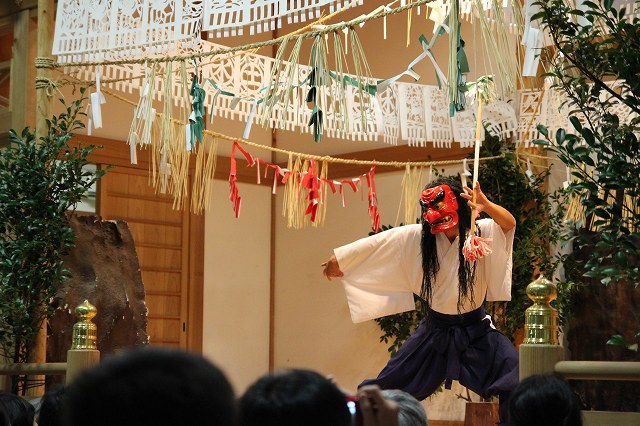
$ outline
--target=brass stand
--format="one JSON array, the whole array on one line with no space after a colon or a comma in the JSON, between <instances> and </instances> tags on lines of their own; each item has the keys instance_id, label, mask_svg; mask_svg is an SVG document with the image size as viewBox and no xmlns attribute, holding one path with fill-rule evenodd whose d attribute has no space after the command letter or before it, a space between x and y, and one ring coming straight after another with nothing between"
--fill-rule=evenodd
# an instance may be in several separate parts
<instances>
[{"instance_id":1,"label":"brass stand","mask_svg":"<svg viewBox=\"0 0 640 426\"><path fill-rule=\"evenodd\" d=\"M100 360L100 353L97 349L97 329L95 324L91 322L97 312L95 307L86 300L74 310L81 320L73 326L72 346L67 355L67 364L66 383L69 383L78 376L81 372L98 364Z\"/></svg>"},{"instance_id":2,"label":"brass stand","mask_svg":"<svg viewBox=\"0 0 640 426\"><path fill-rule=\"evenodd\" d=\"M519 375L520 380L535 374L549 374L554 372L555 363L564 360L564 352L558 341L559 332L558 317L556 309L549 305L557 296L557 290L554 284L541 276L527 286L527 295L535 303L525 311L525 338L519 349Z\"/></svg>"}]
</instances>

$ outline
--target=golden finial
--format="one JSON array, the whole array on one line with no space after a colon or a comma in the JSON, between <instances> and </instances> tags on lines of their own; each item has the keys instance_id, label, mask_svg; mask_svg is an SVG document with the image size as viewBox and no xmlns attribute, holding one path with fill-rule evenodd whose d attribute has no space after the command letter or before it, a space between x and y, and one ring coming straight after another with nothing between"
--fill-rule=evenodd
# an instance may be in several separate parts
<instances>
[{"instance_id":1,"label":"golden finial","mask_svg":"<svg viewBox=\"0 0 640 426\"><path fill-rule=\"evenodd\" d=\"M549 303L557 298L557 288L552 282L540 275L540 277L528 285L526 290L528 297L535 303L525 311L525 335L524 344L545 344L558 345L559 325L559 319L557 311Z\"/></svg>"},{"instance_id":2,"label":"golden finial","mask_svg":"<svg viewBox=\"0 0 640 426\"><path fill-rule=\"evenodd\" d=\"M97 308L86 300L85 299L84 302L76 307L75 311L79 318L79 321L73 326L72 345L71 349L84 349L97 350L97 327L91 320L97 315Z\"/></svg>"}]
</instances>

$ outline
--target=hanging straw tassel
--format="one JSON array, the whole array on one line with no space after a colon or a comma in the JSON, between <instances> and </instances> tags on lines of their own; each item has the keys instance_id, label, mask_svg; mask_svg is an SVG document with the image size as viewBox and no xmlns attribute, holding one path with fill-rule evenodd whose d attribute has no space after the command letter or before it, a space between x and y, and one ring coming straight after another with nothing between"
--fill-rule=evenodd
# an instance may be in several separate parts
<instances>
[{"instance_id":1,"label":"hanging straw tassel","mask_svg":"<svg viewBox=\"0 0 640 426\"><path fill-rule=\"evenodd\" d=\"M492 251L487 243L490 239L478 237L475 233L475 229L477 212L474 208L471 213L471 224L469 233L463 247L463 255L468 262L474 262L479 258L489 255ZM473 203L475 204L477 195L476 188L478 179L479 157L481 141L480 141L482 130L482 106L483 100L482 96L477 96L478 104L478 111L476 133L474 161L473 184Z\"/></svg>"},{"instance_id":2,"label":"hanging straw tassel","mask_svg":"<svg viewBox=\"0 0 640 426\"><path fill-rule=\"evenodd\" d=\"M217 152L217 139L205 133L203 143L196 146L196 162L194 180L192 185L191 210L194 214L201 214L208 209L215 171Z\"/></svg>"},{"instance_id":3,"label":"hanging straw tassel","mask_svg":"<svg viewBox=\"0 0 640 426\"><path fill-rule=\"evenodd\" d=\"M183 210L187 204L188 196L189 160L191 153L187 148L187 144L191 145L190 136L187 138L186 125L189 121L191 101L190 90L190 86L186 69L186 61L181 61L181 96L180 121L174 122L175 130L175 137L171 144L170 159L172 166L171 180L172 186L172 194L174 198L173 209Z\"/></svg>"},{"instance_id":4,"label":"hanging straw tassel","mask_svg":"<svg viewBox=\"0 0 640 426\"><path fill-rule=\"evenodd\" d=\"M638 197L632 197L627 191L624 196L623 206L622 210L623 212L623 218L628 221L629 227L630 232L638 232L640 229L637 229L632 218L640 216L640 205Z\"/></svg>"},{"instance_id":5,"label":"hanging straw tassel","mask_svg":"<svg viewBox=\"0 0 640 426\"><path fill-rule=\"evenodd\" d=\"M288 60L288 67L286 71L287 78L286 79L285 88L280 108L280 115L276 127L281 128L286 128L286 124L288 117L289 104L291 103L292 93L298 98L299 94L298 80L299 76L299 59L302 43L302 37L298 37ZM298 104L295 104L294 108L298 108Z\"/></svg>"},{"instance_id":6,"label":"hanging straw tassel","mask_svg":"<svg viewBox=\"0 0 640 426\"><path fill-rule=\"evenodd\" d=\"M161 126L158 138L154 138L152 142L152 150L158 156L157 165L157 174L153 173L155 177L153 185L157 193L166 194L169 188L169 183L171 172L170 148L171 142L175 139L174 135L173 116L173 99L171 91L172 87L173 69L173 63L170 61L166 63L165 71L166 79L164 89L164 97L163 112L161 116Z\"/></svg>"},{"instance_id":7,"label":"hanging straw tassel","mask_svg":"<svg viewBox=\"0 0 640 426\"><path fill-rule=\"evenodd\" d=\"M345 87L341 84L345 79L345 72L348 73L347 59L342 44L340 33L336 30L333 34L335 66L337 83L335 81L332 85L333 88L332 93L334 99L337 99L337 102L332 102L330 106L334 108L334 114L336 115L340 114L342 116L341 129L344 133L349 133L349 108L347 104L347 99ZM335 111L335 105L338 105L339 111ZM345 42L347 41L345 36Z\"/></svg>"},{"instance_id":8,"label":"hanging straw tassel","mask_svg":"<svg viewBox=\"0 0 640 426\"><path fill-rule=\"evenodd\" d=\"M412 169L409 165L406 165L401 185L401 203L404 207L404 224L411 224L415 223L416 219L420 217L420 204L415 200L418 200L422 189L423 167L416 167ZM396 219L396 224L398 221L398 217ZM398 211L398 216L399 216L400 211Z\"/></svg>"},{"instance_id":9,"label":"hanging straw tassel","mask_svg":"<svg viewBox=\"0 0 640 426\"><path fill-rule=\"evenodd\" d=\"M284 53L286 51L290 38L288 35L283 40L278 49L271 71L269 79L266 83L267 91L262 107L262 111L260 121L261 126L265 127L271 116L274 106L279 103L279 97L281 90L281 86L284 82L282 78L285 74ZM292 67L291 63L289 66Z\"/></svg>"},{"instance_id":10,"label":"hanging straw tassel","mask_svg":"<svg viewBox=\"0 0 640 426\"><path fill-rule=\"evenodd\" d=\"M301 189L300 187L301 177L304 167L302 160L297 156L294 162L290 154L287 167L288 169L285 185L285 194L283 202L283 214L287 220L287 227L295 229L301 229L304 225L304 214L306 209L304 197L301 196ZM277 172L273 179L279 179Z\"/></svg>"},{"instance_id":11,"label":"hanging straw tassel","mask_svg":"<svg viewBox=\"0 0 640 426\"><path fill-rule=\"evenodd\" d=\"M566 211L563 219L568 222L573 223L580 221L584 227L586 224L586 215L585 211L586 209L583 205L581 201L582 195L570 195L570 198L567 204Z\"/></svg>"},{"instance_id":12,"label":"hanging straw tassel","mask_svg":"<svg viewBox=\"0 0 640 426\"><path fill-rule=\"evenodd\" d=\"M366 129L367 114L366 113L367 106L364 88L367 84L367 79L371 79L371 72L362 45L356 32L352 27L349 33L353 61L356 75L359 103L361 123L362 129Z\"/></svg>"}]
</instances>

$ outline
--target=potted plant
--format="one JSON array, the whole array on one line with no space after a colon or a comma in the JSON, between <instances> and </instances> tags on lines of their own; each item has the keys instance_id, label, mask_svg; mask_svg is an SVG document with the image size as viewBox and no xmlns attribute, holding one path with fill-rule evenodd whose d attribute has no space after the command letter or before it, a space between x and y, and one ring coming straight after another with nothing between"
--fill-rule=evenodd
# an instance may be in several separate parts
<instances>
[{"instance_id":1,"label":"potted plant","mask_svg":"<svg viewBox=\"0 0 640 426\"><path fill-rule=\"evenodd\" d=\"M84 97L68 105L64 112L47 120L47 130L44 136L37 140L32 130L25 128L19 136L13 129L9 133L10 145L0 151L0 353L8 362L19 363L31 361L37 336L42 325L52 310L51 304L60 284L69 277L61 258L73 247L75 236L68 223L68 214L98 179L103 175L104 171L90 171L83 169L94 146L82 146L78 141L71 144L72 132L85 126L79 119L84 115L81 111ZM12 392L24 391L28 385L23 377L13 377Z\"/></svg>"},{"instance_id":2,"label":"potted plant","mask_svg":"<svg viewBox=\"0 0 640 426\"><path fill-rule=\"evenodd\" d=\"M640 301L637 290L640 280L640 165L639 151L640 114L640 21L623 9L614 7L613 0L585 1L577 8L560 0L536 2L539 12L532 17L550 36L554 46L542 52L552 89L560 91L566 99L562 113L568 113L570 126L551 132L545 126L537 126L544 137L538 143L553 152L572 171L573 179L566 192L582 208L581 215L574 218L572 236L580 272L576 278L589 282L589 293L576 310L576 323L567 338L574 359L639 360L633 341L640 335L640 318L637 314ZM637 394L628 383L589 382L576 384L588 410L635 411L639 409ZM610 344L622 346L631 350L604 346L608 339Z\"/></svg>"}]
</instances>

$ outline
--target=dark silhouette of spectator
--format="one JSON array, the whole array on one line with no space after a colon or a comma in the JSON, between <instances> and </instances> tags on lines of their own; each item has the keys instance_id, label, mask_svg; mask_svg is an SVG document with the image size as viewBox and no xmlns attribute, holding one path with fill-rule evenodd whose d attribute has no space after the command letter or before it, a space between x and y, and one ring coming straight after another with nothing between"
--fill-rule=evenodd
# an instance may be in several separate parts
<instances>
[{"instance_id":1,"label":"dark silhouette of spectator","mask_svg":"<svg viewBox=\"0 0 640 426\"><path fill-rule=\"evenodd\" d=\"M421 403L414 397L408 393L401 390L393 389L389 389L387 390L382 390L382 395L385 399L397 402L399 406L398 423L399 426L428 426L427 414Z\"/></svg>"},{"instance_id":2,"label":"dark silhouette of spectator","mask_svg":"<svg viewBox=\"0 0 640 426\"><path fill-rule=\"evenodd\" d=\"M106 359L97 366L81 375L67 387L63 407L64 426L85 426L89 423L93 426L170 426L187 425L210 426L236 426L236 404L232 388L222 371L202 356L174 349L148 347L133 349Z\"/></svg>"},{"instance_id":3,"label":"dark silhouette of spectator","mask_svg":"<svg viewBox=\"0 0 640 426\"><path fill-rule=\"evenodd\" d=\"M14 426L33 426L35 410L32 404L20 396L10 393L0 392L0 412L2 412L1 420L0 424Z\"/></svg>"},{"instance_id":4,"label":"dark silhouette of spectator","mask_svg":"<svg viewBox=\"0 0 640 426\"><path fill-rule=\"evenodd\" d=\"M375 385L362 386L355 397L348 396L336 386L334 382L314 371L303 369L293 369L263 376L250 386L240 400L240 426L369 426L398 426L398 404L383 397L379 386ZM347 399L357 401L357 410L352 413L348 407Z\"/></svg>"},{"instance_id":5,"label":"dark silhouette of spectator","mask_svg":"<svg viewBox=\"0 0 640 426\"><path fill-rule=\"evenodd\" d=\"M67 388L63 385L59 385L47 391L46 391L39 401L39 405L36 411L36 421L39 426L62 426L62 408L63 398Z\"/></svg>"},{"instance_id":6,"label":"dark silhouette of spectator","mask_svg":"<svg viewBox=\"0 0 640 426\"><path fill-rule=\"evenodd\" d=\"M509 405L509 426L582 426L582 421L580 408L577 398L567 383L560 378L553 375L533 375L522 380L511 395Z\"/></svg>"},{"instance_id":7,"label":"dark silhouette of spectator","mask_svg":"<svg viewBox=\"0 0 640 426\"><path fill-rule=\"evenodd\" d=\"M239 405L241 426L351 426L351 415L347 407L345 396L335 384L328 379L313 371L301 369L296 369L263 376L250 386L241 398Z\"/></svg>"}]
</instances>

